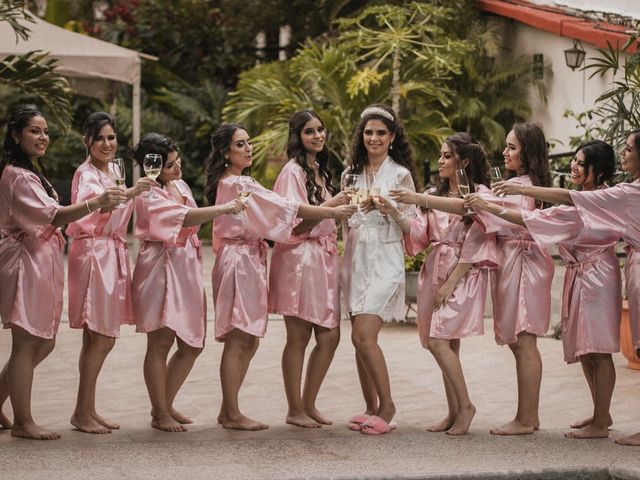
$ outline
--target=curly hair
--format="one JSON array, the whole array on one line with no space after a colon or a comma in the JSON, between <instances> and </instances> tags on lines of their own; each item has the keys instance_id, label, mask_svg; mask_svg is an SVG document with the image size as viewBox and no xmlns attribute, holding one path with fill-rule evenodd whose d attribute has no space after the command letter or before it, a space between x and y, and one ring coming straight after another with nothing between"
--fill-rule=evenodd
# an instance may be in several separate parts
<instances>
[{"instance_id":1,"label":"curly hair","mask_svg":"<svg viewBox=\"0 0 640 480\"><path fill-rule=\"evenodd\" d=\"M548 149L545 136L541 128L536 124L528 122L518 122L513 125L512 129L521 146L521 150L519 156L525 174L529 176L533 185L547 187L551 186L551 175L549 166ZM536 206L544 208L549 205L540 201L536 201Z\"/></svg>"},{"instance_id":2,"label":"curly hair","mask_svg":"<svg viewBox=\"0 0 640 480\"><path fill-rule=\"evenodd\" d=\"M144 159L145 155L152 153L161 155L162 161L162 168L164 168L169 154L173 152L179 152L179 149L172 139L157 133L151 132L144 135L140 141L132 148L128 152L128 156L133 159L142 167L144 167ZM158 178L155 179L162 185L162 181Z\"/></svg>"},{"instance_id":3,"label":"curly hair","mask_svg":"<svg viewBox=\"0 0 640 480\"><path fill-rule=\"evenodd\" d=\"M310 168L306 160L307 153L302 143L301 134L306 124L314 118L318 120L324 129L324 124L318 115L311 110L304 110L296 111L289 121L289 134L287 146L287 155L289 159L295 160L297 164L301 166L306 175L306 183L307 199L311 205L318 205L322 204L324 200L322 195L323 185L317 184L315 179L316 175L314 170ZM336 190L332 183L332 174L328 167L329 157L328 149L325 142L323 149L316 156L316 161L319 167L319 172L324 181L324 185L331 195L335 195Z\"/></svg>"},{"instance_id":4,"label":"curly hair","mask_svg":"<svg viewBox=\"0 0 640 480\"><path fill-rule=\"evenodd\" d=\"M582 151L585 159L585 175L588 177L591 172L593 172L594 178L594 186L597 187L606 183L612 179L615 173L616 165L615 156L613 148L610 144L600 140L594 140L583 143L576 149L575 154Z\"/></svg>"},{"instance_id":5,"label":"curly hair","mask_svg":"<svg viewBox=\"0 0 640 480\"><path fill-rule=\"evenodd\" d=\"M46 177L46 171L41 157L36 160L38 168L34 165L32 159L28 157L22 149L20 144L15 142L12 134L18 134L29 125L30 120L36 117L40 117L44 118L43 114L33 105L27 105L13 112L10 117L7 126L2 149L2 157L0 160L0 178L7 164L23 168L35 174L39 179L47 194L51 197L57 200L57 196L53 187Z\"/></svg>"},{"instance_id":6,"label":"curly hair","mask_svg":"<svg viewBox=\"0 0 640 480\"><path fill-rule=\"evenodd\" d=\"M233 137L236 131L241 130L247 131L242 125L231 123L225 123L218 127L211 136L211 151L206 162L206 178L205 195L210 205L215 205L218 183L227 167L225 155L229 152Z\"/></svg>"},{"instance_id":7,"label":"curly hair","mask_svg":"<svg viewBox=\"0 0 640 480\"><path fill-rule=\"evenodd\" d=\"M368 157L364 142L364 131L367 124L370 120L377 120L382 121L389 130L395 137L389 148L389 156L398 164L408 169L411 174L414 184L417 190L417 179L414 160L410 144L403 127L396 114L391 107L383 104L373 104L366 108L353 136L351 152L351 163L348 170L354 173L362 173L365 167L368 163ZM380 111L384 110L387 114Z\"/></svg>"}]
</instances>

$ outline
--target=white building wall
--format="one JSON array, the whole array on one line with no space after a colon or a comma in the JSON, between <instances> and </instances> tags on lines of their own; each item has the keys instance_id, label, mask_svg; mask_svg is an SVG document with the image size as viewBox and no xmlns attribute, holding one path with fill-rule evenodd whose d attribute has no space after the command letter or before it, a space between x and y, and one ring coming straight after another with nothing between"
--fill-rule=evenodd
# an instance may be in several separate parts
<instances>
[{"instance_id":1,"label":"white building wall","mask_svg":"<svg viewBox=\"0 0 640 480\"><path fill-rule=\"evenodd\" d=\"M546 0L528 0L533 3L541 5L546 5L562 7L568 7L586 11L611 13L620 15L629 16L640 20L640 1L636 0L560 0L556 1Z\"/></svg>"},{"instance_id":2,"label":"white building wall","mask_svg":"<svg viewBox=\"0 0 640 480\"><path fill-rule=\"evenodd\" d=\"M567 67L564 56L564 50L573 47L573 39L556 35L507 19L500 19L503 35L504 56L531 55L542 53L546 62L550 62L553 74L547 90L547 104L541 101L536 88L531 93L531 101L533 109L531 120L542 125L546 136L553 143L552 153L569 151L569 138L583 133L576 128L576 121L571 118L563 118L565 110L571 110L578 114L594 107L596 98L610 87L612 79L611 75L602 79L599 75L589 80L590 73L578 70L573 71ZM582 42L587 58L595 54L595 46Z\"/></svg>"}]
</instances>

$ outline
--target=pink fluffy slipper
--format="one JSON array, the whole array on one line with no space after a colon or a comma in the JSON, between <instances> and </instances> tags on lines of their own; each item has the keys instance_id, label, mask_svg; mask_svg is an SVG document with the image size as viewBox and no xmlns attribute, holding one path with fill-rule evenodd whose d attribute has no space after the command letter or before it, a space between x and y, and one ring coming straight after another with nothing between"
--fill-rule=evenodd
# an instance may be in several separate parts
<instances>
[{"instance_id":1,"label":"pink fluffy slipper","mask_svg":"<svg viewBox=\"0 0 640 480\"><path fill-rule=\"evenodd\" d=\"M351 430L356 431L360 431L362 430L362 426L370 417L369 415L365 414L360 414L353 416L349 421L348 428Z\"/></svg>"},{"instance_id":2,"label":"pink fluffy slipper","mask_svg":"<svg viewBox=\"0 0 640 480\"><path fill-rule=\"evenodd\" d=\"M395 422L391 422L387 423L385 420L380 417L374 415L369 417L361 426L361 433L371 435L376 435L385 434L397 428L397 424Z\"/></svg>"}]
</instances>

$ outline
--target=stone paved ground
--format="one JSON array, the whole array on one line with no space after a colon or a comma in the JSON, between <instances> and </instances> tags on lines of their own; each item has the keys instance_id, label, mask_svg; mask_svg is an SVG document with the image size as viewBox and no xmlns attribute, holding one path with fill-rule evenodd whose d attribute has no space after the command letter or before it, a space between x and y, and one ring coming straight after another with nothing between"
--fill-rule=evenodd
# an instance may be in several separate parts
<instances>
[{"instance_id":1,"label":"stone paved ground","mask_svg":"<svg viewBox=\"0 0 640 480\"><path fill-rule=\"evenodd\" d=\"M63 434L62 440L47 442L12 439L7 431L0 431L0 480L42 478L53 479L174 478L193 479L376 478L575 478L579 469L590 474L579 478L607 478L607 471L613 471L620 478L640 479L640 448L615 446L613 439L640 430L640 372L627 369L622 355L615 355L618 377L612 410L615 423L609 440L570 440L561 436L571 421L591 414L589 394L579 366L563 364L560 342L546 337L539 341L544 364L541 404L541 430L534 435L519 437L497 437L489 434L488 429L511 418L515 410L515 365L508 349L495 346L489 322L486 336L463 340L462 359L471 395L478 412L468 435L456 438L425 432L425 425L444 416L446 406L439 371L430 355L419 346L414 325L394 324L384 327L380 340L387 357L397 409L398 430L380 437L370 437L349 431L345 426L347 418L363 409L354 365L349 322L342 322L342 341L317 402L322 411L335 421L335 425L309 431L284 424L286 409L279 364L285 333L283 321L274 316L241 391L241 404L246 414L271 425L270 429L260 432L225 431L214 422L221 399L218 376L221 345L210 340L178 398L176 407L196 420L187 433L171 434L149 428L149 405L141 373L146 339L128 327L122 328L122 336L107 361L98 386L98 411L122 424L122 429L109 435L87 435L72 430L68 421L75 399L81 333L62 324L55 352L37 369L33 395L33 410L36 421ZM4 363L10 352L10 334L5 331L0 336L0 361ZM207 259L205 279L210 271L211 259Z\"/></svg>"}]
</instances>

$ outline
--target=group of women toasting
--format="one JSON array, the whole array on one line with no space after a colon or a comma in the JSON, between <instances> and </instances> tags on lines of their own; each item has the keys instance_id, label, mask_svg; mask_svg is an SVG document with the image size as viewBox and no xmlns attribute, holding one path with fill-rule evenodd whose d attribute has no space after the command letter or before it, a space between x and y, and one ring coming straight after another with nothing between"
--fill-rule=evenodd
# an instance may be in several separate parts
<instances>
[{"instance_id":1,"label":"group of women toasting","mask_svg":"<svg viewBox=\"0 0 640 480\"><path fill-rule=\"evenodd\" d=\"M612 421L609 411L616 376L611 354L619 350L621 280L614 246L621 237L627 244L626 281L635 346L640 350L640 131L631 132L621 153L622 167L635 181L607 188L616 168L612 146L596 140L579 147L571 164L572 190L551 188L546 140L538 125L517 122L507 136L503 156L509 179L500 182L500 172L490 178L485 149L468 133L456 133L443 141L438 162L439 183L419 194L410 145L397 114L386 105L367 106L354 133L350 162L340 180L340 192L328 166L327 133L321 119L311 110L296 111L289 122L288 158L271 192L249 177L253 150L248 132L238 124L223 124L213 134L206 166L208 207L198 207L182 176L180 150L170 138L149 132L129 153L141 165L150 154L161 160L158 177L143 177L130 188L119 187L120 167L113 161L117 147L116 125L108 113L93 113L86 121L83 140L88 156L73 177L71 206L61 207L42 163L49 141L46 119L33 107L15 111L7 126L0 168L0 308L4 326L12 331L11 357L0 374L0 407L10 398L14 419L0 411L0 425L17 437L54 439L60 436L37 425L31 416L30 399L34 368L52 351L62 311L64 224L71 243L68 254L70 327L83 329L77 402L70 421L81 432L108 433L120 426L95 412L96 380L123 324L136 324L136 330L147 334L144 376L151 404L151 426L167 432L182 432L192 420L174 407L174 400L205 344L207 301L203 286L199 226L213 219L215 339L224 343L220 367L222 398L218 419L224 428L259 430L268 426L241 413L237 396L265 329L269 312L284 315L287 338L281 361L288 408L287 423L311 429L333 423L316 405L316 399L340 339L340 288L349 319L365 410L351 417L347 427L364 434L381 435L394 429L395 408L385 358L377 338L384 323L404 315L404 256L429 248L419 279L417 321L420 344L431 352L441 370L448 407L445 417L426 429L453 435L466 434L475 415L460 361L461 338L484 334L483 309L488 288L492 292L495 341L512 349L516 364L518 403L515 418L490 432L501 435L529 434L537 430L542 364L536 341L549 328L553 263L545 247L557 244L566 266L562 312L562 335L566 362L580 361L594 401L593 416L576 422L567 436L575 438L607 437ZM135 208L134 234L142 243L132 275L128 261L126 231ZM345 249L341 260L337 252L336 220L342 220ZM313 333L316 340L303 377L305 351ZM616 441L640 446L640 433ZM275 242L268 273L266 238Z\"/></svg>"}]
</instances>

